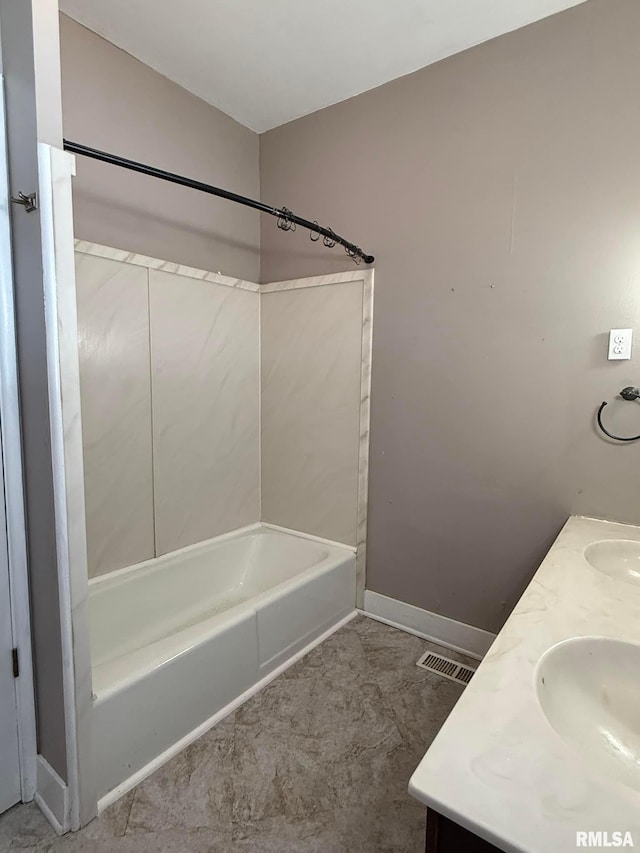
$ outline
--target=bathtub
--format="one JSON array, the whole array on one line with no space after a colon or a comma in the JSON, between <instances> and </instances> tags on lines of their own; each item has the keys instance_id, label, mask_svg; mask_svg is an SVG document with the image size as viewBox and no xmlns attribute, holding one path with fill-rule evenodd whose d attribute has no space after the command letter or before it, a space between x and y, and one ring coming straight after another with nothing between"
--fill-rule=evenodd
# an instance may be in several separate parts
<instances>
[{"instance_id":1,"label":"bathtub","mask_svg":"<svg viewBox=\"0 0 640 853\"><path fill-rule=\"evenodd\" d=\"M89 581L89 602L92 663L94 764L99 801L105 805L165 760L236 704L245 695L355 610L355 552L350 548L260 524Z\"/></svg>"}]
</instances>

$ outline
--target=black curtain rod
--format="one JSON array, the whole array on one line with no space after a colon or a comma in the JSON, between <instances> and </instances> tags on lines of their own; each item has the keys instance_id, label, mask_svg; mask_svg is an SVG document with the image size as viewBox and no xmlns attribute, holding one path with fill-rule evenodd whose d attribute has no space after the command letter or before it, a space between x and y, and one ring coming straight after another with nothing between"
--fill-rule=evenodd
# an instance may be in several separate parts
<instances>
[{"instance_id":1,"label":"black curtain rod","mask_svg":"<svg viewBox=\"0 0 640 853\"><path fill-rule=\"evenodd\" d=\"M294 230L298 225L309 230L311 239L315 242L322 236L324 245L330 248L337 244L342 245L349 256L358 263L362 260L367 264L374 263L374 256L366 254L361 248L345 239L328 228L320 226L315 222L299 217L285 207L279 208L272 207L262 202L198 181L79 144L65 139L63 143L64 150L94 159L213 195L250 207L278 218L278 228L285 231Z\"/></svg>"}]
</instances>

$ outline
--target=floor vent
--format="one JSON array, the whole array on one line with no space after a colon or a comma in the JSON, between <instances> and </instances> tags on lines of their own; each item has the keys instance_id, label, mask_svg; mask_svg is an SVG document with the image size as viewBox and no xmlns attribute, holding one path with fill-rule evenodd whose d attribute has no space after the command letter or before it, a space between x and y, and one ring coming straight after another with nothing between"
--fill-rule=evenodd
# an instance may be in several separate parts
<instances>
[{"instance_id":1,"label":"floor vent","mask_svg":"<svg viewBox=\"0 0 640 853\"><path fill-rule=\"evenodd\" d=\"M464 685L469 683L475 671L473 668L432 652L427 652L416 661L418 666L429 671L440 675L451 680Z\"/></svg>"}]
</instances>

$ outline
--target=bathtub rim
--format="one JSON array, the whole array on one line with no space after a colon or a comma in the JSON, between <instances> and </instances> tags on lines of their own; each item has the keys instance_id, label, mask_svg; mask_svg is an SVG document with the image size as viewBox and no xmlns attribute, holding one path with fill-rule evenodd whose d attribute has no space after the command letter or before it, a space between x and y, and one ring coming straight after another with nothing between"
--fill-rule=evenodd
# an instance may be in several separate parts
<instances>
[{"instance_id":1,"label":"bathtub rim","mask_svg":"<svg viewBox=\"0 0 640 853\"><path fill-rule=\"evenodd\" d=\"M214 544L241 537L247 534L258 531L272 531L285 535L290 535L353 554L357 554L357 547L322 538L303 532L265 522L256 522L224 533L196 543L191 544L159 556L89 578L89 592L108 581L113 581L132 573L161 565L176 557L185 556Z\"/></svg>"}]
</instances>

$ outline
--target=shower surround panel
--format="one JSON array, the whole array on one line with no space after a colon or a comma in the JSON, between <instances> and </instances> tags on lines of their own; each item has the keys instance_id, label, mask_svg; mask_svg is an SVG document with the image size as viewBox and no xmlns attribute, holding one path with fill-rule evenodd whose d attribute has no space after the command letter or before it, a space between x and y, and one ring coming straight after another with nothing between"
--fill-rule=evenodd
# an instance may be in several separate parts
<instances>
[{"instance_id":1,"label":"shower surround panel","mask_svg":"<svg viewBox=\"0 0 640 853\"><path fill-rule=\"evenodd\" d=\"M358 272L347 272L271 283L261 286L262 361L262 519L274 522L278 516L284 526L300 524L302 529L330 538L336 533L339 541L355 544L357 557L357 606L362 608L365 587L368 492L370 407L373 327L374 272L366 269ZM277 428L282 419L278 410L279 405L299 427L289 447L278 439ZM324 423L326 434L320 439L325 454L321 456L305 437L306 428L313 434L318 420ZM292 488L288 495L279 487L280 471L276 456L277 449L282 453L280 461ZM283 326L277 309L286 310L294 325L289 331ZM338 518L334 507L340 507L351 521L348 530ZM303 498L291 474L293 470L308 488ZM356 351L360 354L356 379L353 368L353 357ZM323 299L333 309L332 316L319 304ZM290 366L282 362L284 353L292 360ZM362 293L354 296L354 283ZM350 449L355 445L357 461ZM295 506L296 497L304 506ZM337 434L345 444L336 441Z\"/></svg>"},{"instance_id":2,"label":"shower surround panel","mask_svg":"<svg viewBox=\"0 0 640 853\"><path fill-rule=\"evenodd\" d=\"M359 602L364 586L369 434L373 271L365 270L262 285L82 241L76 241L76 256L89 562L90 577L122 568L262 520L358 548Z\"/></svg>"},{"instance_id":3,"label":"shower surround panel","mask_svg":"<svg viewBox=\"0 0 640 853\"><path fill-rule=\"evenodd\" d=\"M260 517L259 465L259 300L246 283L172 264L165 264L80 242L76 246L76 266L89 567L90 577L125 567L258 521Z\"/></svg>"},{"instance_id":4,"label":"shower surround panel","mask_svg":"<svg viewBox=\"0 0 640 853\"><path fill-rule=\"evenodd\" d=\"M355 546L357 534L358 446L360 423L361 336L363 291L361 282L348 282L338 287L330 286L263 293L261 298L262 360L262 517L264 521Z\"/></svg>"},{"instance_id":5,"label":"shower surround panel","mask_svg":"<svg viewBox=\"0 0 640 853\"><path fill-rule=\"evenodd\" d=\"M90 255L76 254L78 326L86 508L88 561L93 576L154 557L154 536L149 329L147 273L145 269Z\"/></svg>"},{"instance_id":6,"label":"shower surround panel","mask_svg":"<svg viewBox=\"0 0 640 853\"><path fill-rule=\"evenodd\" d=\"M154 488L157 556L260 520L259 436L259 300L250 292L193 280L173 273L151 270L149 276L153 417Z\"/></svg>"}]
</instances>

